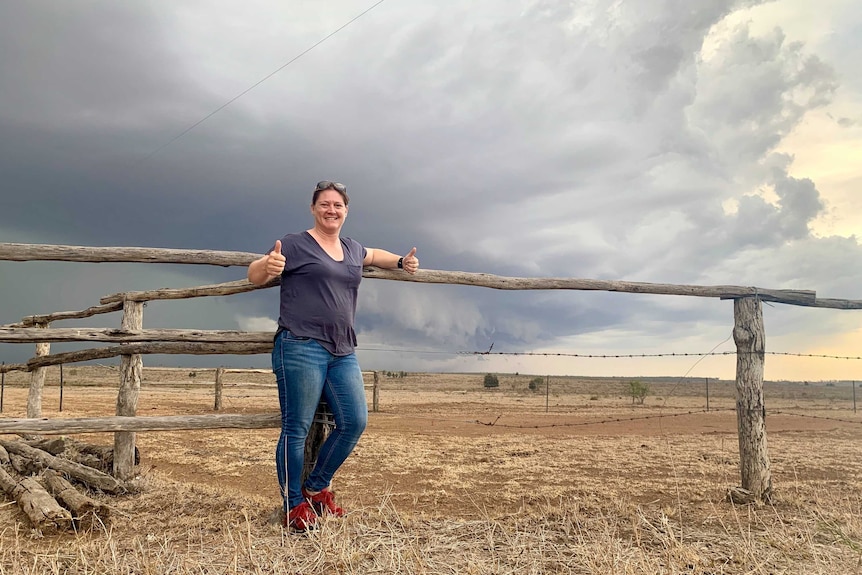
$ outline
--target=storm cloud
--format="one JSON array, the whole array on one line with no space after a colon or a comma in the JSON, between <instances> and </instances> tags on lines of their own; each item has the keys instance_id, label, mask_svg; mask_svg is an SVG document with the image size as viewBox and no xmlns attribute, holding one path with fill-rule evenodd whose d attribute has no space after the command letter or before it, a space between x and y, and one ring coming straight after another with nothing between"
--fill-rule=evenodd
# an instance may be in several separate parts
<instances>
[{"instance_id":1,"label":"storm cloud","mask_svg":"<svg viewBox=\"0 0 862 575\"><path fill-rule=\"evenodd\" d=\"M764 18L761 2L724 0L572 3L542 0L425 3L389 0L316 45L362 12L353 2L297 3L156 2L14 3L0 7L0 168L3 181L0 241L84 245L148 246L264 252L279 235L308 228L310 191L320 178L344 181L352 197L344 233L369 246L405 253L415 245L424 268L531 277L566 277L812 289L823 297L858 298L862 252L856 236L816 234L817 222L835 212L840 196L820 187L815 176L798 172L786 141L816 113L833 114L835 125L861 138L862 87L847 81L847 61L836 57L833 44L859 46L852 24L862 21L862 11L842 2L833 37L812 46ZM706 351L729 336L733 317L727 302L586 292L498 292L488 289L366 280L362 286L357 324L363 365L381 369L488 369L549 370L551 365L465 356L458 351L594 350L615 353ZM134 265L0 262L0 325L30 314L88 307L104 295L123 290L196 285L243 278L246 270ZM146 326L264 330L276 320L276 294L272 291L196 303L156 302L145 313ZM768 334L791 352L811 350L810 332L852 336L856 313L780 308L769 311ZM247 358L157 358L172 361L266 365L267 357ZM607 375L668 369L643 363L590 367ZM25 360L31 351L6 343L0 350L5 361ZM772 9L792 13L791 3L778 1Z\"/></svg>"}]
</instances>

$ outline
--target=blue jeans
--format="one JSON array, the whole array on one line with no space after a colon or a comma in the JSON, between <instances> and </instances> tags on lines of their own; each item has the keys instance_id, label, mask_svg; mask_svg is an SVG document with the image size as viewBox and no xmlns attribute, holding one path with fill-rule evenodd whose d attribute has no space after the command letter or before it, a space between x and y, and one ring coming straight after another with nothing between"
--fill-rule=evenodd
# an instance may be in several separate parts
<instances>
[{"instance_id":1,"label":"blue jeans","mask_svg":"<svg viewBox=\"0 0 862 575\"><path fill-rule=\"evenodd\" d=\"M301 478L303 469L305 443L317 407L321 398L325 399L334 416L335 428L321 447L316 464L305 483L306 489L316 492L328 487L334 474L351 453L367 424L367 407L361 370L355 355L335 356L313 339L296 337L287 330L283 330L275 337L272 355L272 367L277 379L282 426L276 449L276 468L286 512L303 501Z\"/></svg>"}]
</instances>

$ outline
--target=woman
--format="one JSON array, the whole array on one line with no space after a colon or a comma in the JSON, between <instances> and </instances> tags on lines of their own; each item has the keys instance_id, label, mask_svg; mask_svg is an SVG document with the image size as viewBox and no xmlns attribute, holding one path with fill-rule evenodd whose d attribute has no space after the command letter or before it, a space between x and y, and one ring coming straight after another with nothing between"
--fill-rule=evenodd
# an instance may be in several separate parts
<instances>
[{"instance_id":1,"label":"woman","mask_svg":"<svg viewBox=\"0 0 862 575\"><path fill-rule=\"evenodd\" d=\"M362 375L354 351L356 344L354 321L358 289L362 276L362 267L366 265L415 273L419 266L415 247L403 257L381 249L365 248L353 239L339 237L348 212L349 199L344 184L321 180L314 189L311 206L314 226L305 232L287 235L277 241L271 251L248 265L248 280L259 286L281 275L279 328L274 339L272 363L277 379L283 428L276 449L276 467L284 502L285 526L297 531L303 531L314 526L318 516L325 514L343 516L344 510L336 504L329 486L333 475L353 450L367 423L367 409ZM305 442L320 398L325 399L335 418L335 428L321 447L316 464L305 483L301 484Z\"/></svg>"}]
</instances>

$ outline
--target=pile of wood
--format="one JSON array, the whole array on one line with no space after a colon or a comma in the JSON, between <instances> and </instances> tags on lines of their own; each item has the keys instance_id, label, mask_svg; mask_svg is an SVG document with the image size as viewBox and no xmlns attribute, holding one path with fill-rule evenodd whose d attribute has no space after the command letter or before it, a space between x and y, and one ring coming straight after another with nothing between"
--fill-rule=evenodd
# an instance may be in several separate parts
<instances>
[{"instance_id":1,"label":"pile of wood","mask_svg":"<svg viewBox=\"0 0 862 575\"><path fill-rule=\"evenodd\" d=\"M0 487L10 498L15 500L34 528L46 534L77 529L88 529L95 523L107 524L111 512L108 506L95 500L91 495L95 493L122 494L130 491L129 486L109 474L113 464L113 452L112 448L88 445L65 438L42 439L23 439L16 440L0 440Z\"/></svg>"}]
</instances>

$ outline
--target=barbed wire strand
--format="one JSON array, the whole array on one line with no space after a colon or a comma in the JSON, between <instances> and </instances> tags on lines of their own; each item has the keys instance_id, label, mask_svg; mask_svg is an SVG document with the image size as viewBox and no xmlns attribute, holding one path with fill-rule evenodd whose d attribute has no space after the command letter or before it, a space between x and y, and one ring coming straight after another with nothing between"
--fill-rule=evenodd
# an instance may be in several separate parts
<instances>
[{"instance_id":1,"label":"barbed wire strand","mask_svg":"<svg viewBox=\"0 0 862 575\"><path fill-rule=\"evenodd\" d=\"M523 356L551 356L586 358L641 358L664 357L715 356L747 355L756 354L790 356L853 360L862 360L862 356L844 356L821 354L765 351L761 352L753 351L747 352L733 351L711 352L675 352L631 354L589 354L562 352L498 352L476 351L460 351L454 353L465 355L500 355ZM410 350L396 350L377 350L381 351L398 351L420 353L439 353L437 352L426 352Z\"/></svg>"},{"instance_id":2,"label":"barbed wire strand","mask_svg":"<svg viewBox=\"0 0 862 575\"><path fill-rule=\"evenodd\" d=\"M534 425L521 425L501 424L497 422L503 415L499 415L494 421L485 422L476 419L475 423L489 427L494 427L516 429L542 429L560 427L574 427L638 421L656 419L660 419L664 417L678 417L703 413L707 413L707 410L703 409L670 414L661 414L623 418L609 418L573 423L538 424ZM710 412L715 411L725 411L735 408L721 408L717 409L711 409Z\"/></svg>"},{"instance_id":3,"label":"barbed wire strand","mask_svg":"<svg viewBox=\"0 0 862 575\"><path fill-rule=\"evenodd\" d=\"M462 350L456 351L448 351L399 348L378 348L356 347L357 351L370 352L386 352L447 355L463 355L486 356L492 355L564 357L616 359L623 358L685 357L747 355L759 353L766 355L852 360L862 360L862 356L849 356L792 352L770 351L758 352L754 351L746 352L735 351L707 352L671 352L628 354L589 354L570 352L513 352L469 351Z\"/></svg>"},{"instance_id":4,"label":"barbed wire strand","mask_svg":"<svg viewBox=\"0 0 862 575\"><path fill-rule=\"evenodd\" d=\"M802 414L780 410L768 411L766 415L785 415L798 417L832 421L855 424L862 424L862 421L858 421L839 418L835 418L826 416L822 416L807 414Z\"/></svg>"},{"instance_id":5,"label":"barbed wire strand","mask_svg":"<svg viewBox=\"0 0 862 575\"><path fill-rule=\"evenodd\" d=\"M410 415L410 419L418 419L441 422L474 424L483 426L510 429L538 429L579 427L648 420L669 417L679 417L707 413L736 412L736 407L714 407L707 410L692 410L671 414L667 413L643 416L608 418L572 423L562 423L525 425L503 424L497 422L504 417L503 413L499 415L492 421L484 421L477 419L463 419ZM856 421L847 419L790 412L783 410L767 411L767 416L781 415L815 419L862 425L862 421ZM568 412L563 415L570 415L575 412ZM386 415L396 416L396 414L378 414Z\"/></svg>"}]
</instances>

